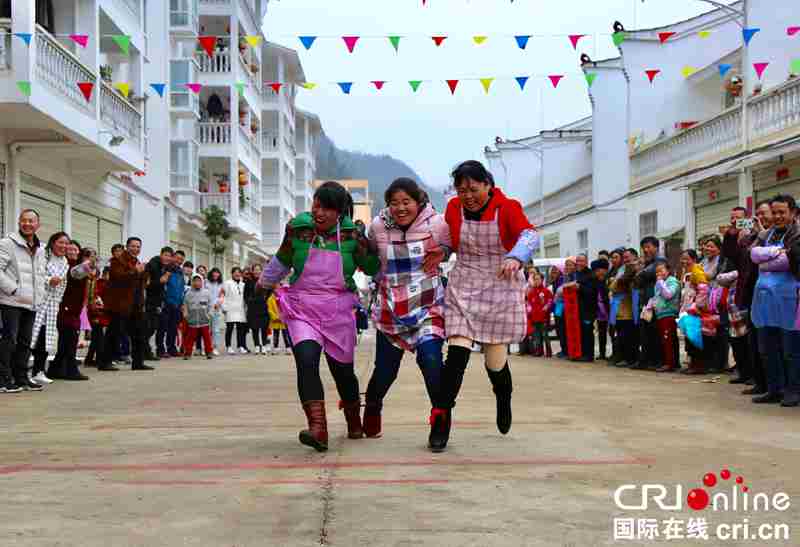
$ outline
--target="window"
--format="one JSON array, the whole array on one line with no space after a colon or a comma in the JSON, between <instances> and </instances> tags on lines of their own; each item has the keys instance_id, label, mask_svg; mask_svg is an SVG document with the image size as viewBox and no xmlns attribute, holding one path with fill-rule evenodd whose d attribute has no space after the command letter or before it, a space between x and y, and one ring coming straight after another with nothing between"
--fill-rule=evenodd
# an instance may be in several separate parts
<instances>
[{"instance_id":1,"label":"window","mask_svg":"<svg viewBox=\"0 0 800 547\"><path fill-rule=\"evenodd\" d=\"M657 234L658 230L657 211L652 211L640 215L640 224L639 228L640 234L640 239L649 236L654 236Z\"/></svg>"},{"instance_id":2,"label":"window","mask_svg":"<svg viewBox=\"0 0 800 547\"><path fill-rule=\"evenodd\" d=\"M588 233L588 229L577 231L578 252L583 253L588 255L589 240Z\"/></svg>"}]
</instances>

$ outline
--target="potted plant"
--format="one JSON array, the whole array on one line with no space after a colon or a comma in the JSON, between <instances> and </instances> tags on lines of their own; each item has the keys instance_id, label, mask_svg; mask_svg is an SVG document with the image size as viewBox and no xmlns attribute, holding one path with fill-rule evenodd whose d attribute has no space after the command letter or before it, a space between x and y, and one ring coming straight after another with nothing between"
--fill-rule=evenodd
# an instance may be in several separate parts
<instances>
[{"instance_id":1,"label":"potted plant","mask_svg":"<svg viewBox=\"0 0 800 547\"><path fill-rule=\"evenodd\" d=\"M239 173L239 184L240 188L246 186L249 182L247 175L244 171L240 170Z\"/></svg>"},{"instance_id":2,"label":"potted plant","mask_svg":"<svg viewBox=\"0 0 800 547\"><path fill-rule=\"evenodd\" d=\"M222 193L228 193L229 191L229 182L227 178L221 178L218 182L219 192Z\"/></svg>"},{"instance_id":3,"label":"potted plant","mask_svg":"<svg viewBox=\"0 0 800 547\"><path fill-rule=\"evenodd\" d=\"M112 83L113 69L111 65L100 65L100 73L101 79L107 83Z\"/></svg>"},{"instance_id":4,"label":"potted plant","mask_svg":"<svg viewBox=\"0 0 800 547\"><path fill-rule=\"evenodd\" d=\"M249 201L249 197L246 196L244 192L244 188L240 187L239 190L239 207L240 209L244 209Z\"/></svg>"},{"instance_id":5,"label":"potted plant","mask_svg":"<svg viewBox=\"0 0 800 547\"><path fill-rule=\"evenodd\" d=\"M743 84L742 79L738 76L733 76L727 82L725 86L726 91L734 97L738 97L741 95L742 91Z\"/></svg>"},{"instance_id":6,"label":"potted plant","mask_svg":"<svg viewBox=\"0 0 800 547\"><path fill-rule=\"evenodd\" d=\"M212 251L215 256L223 255L227 246L226 242L232 237L233 233L224 211L215 204L201 211L205 224L205 233L211 244Z\"/></svg>"}]
</instances>

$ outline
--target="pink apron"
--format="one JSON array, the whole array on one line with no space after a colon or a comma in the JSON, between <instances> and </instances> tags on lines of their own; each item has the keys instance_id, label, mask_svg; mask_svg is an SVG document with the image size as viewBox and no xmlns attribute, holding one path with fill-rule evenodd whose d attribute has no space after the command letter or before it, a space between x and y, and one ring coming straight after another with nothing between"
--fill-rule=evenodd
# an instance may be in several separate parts
<instances>
[{"instance_id":1,"label":"pink apron","mask_svg":"<svg viewBox=\"0 0 800 547\"><path fill-rule=\"evenodd\" d=\"M496 212L493 221L469 221L463 218L456 264L450 274L445 299L445 329L448 337L458 336L486 344L504 344L520 342L525 336L527 328L525 282L522 270L510 281L498 279L497 274L507 254L501 240Z\"/></svg>"},{"instance_id":2,"label":"pink apron","mask_svg":"<svg viewBox=\"0 0 800 547\"><path fill-rule=\"evenodd\" d=\"M279 307L293 344L309 340L316 342L322 347L323 351L338 362L349 364L354 362L354 350L356 342L356 330L354 310L356 302L354 294L348 290L344 282L342 257L340 251L330 251L312 247L309 251L303 270L298 280L290 287L279 289L277 295ZM341 248L339 234L337 225L337 245Z\"/></svg>"}]
</instances>

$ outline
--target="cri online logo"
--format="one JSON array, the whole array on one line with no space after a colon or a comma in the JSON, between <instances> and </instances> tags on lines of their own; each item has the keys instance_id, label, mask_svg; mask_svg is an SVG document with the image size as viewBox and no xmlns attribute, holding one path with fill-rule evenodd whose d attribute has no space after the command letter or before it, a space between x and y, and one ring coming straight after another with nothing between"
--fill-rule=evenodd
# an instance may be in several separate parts
<instances>
[{"instance_id":1,"label":"cri online logo","mask_svg":"<svg viewBox=\"0 0 800 547\"><path fill-rule=\"evenodd\" d=\"M765 493L757 493L752 495L742 476L738 476L731 481L732 475L729 469L721 469L718 480L716 473L706 473L702 480L704 487L693 488L685 497L686 505L694 511L702 511L710 506L715 511L786 511L791 506L788 494L781 492L771 496ZM640 485L627 484L619 487L614 494L615 503L620 510L647 510L651 500L662 510L673 511L683 511L683 487L679 485L674 486L674 497L671 498L669 488L661 484L646 484ZM732 486L729 491L708 492L715 487L723 488L728 485ZM623 496L628 499L623 501Z\"/></svg>"}]
</instances>

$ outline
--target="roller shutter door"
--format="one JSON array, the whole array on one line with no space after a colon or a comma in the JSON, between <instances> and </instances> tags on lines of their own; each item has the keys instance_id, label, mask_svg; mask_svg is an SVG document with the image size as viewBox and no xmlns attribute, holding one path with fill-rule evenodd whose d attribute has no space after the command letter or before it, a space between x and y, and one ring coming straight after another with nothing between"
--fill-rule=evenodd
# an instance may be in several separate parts
<instances>
[{"instance_id":1,"label":"roller shutter door","mask_svg":"<svg viewBox=\"0 0 800 547\"><path fill-rule=\"evenodd\" d=\"M695 209L695 233L698 241L705 236L714 235L720 235L719 226L723 224L729 224L731 210L738 205L738 199L730 199L722 201L714 202Z\"/></svg>"},{"instance_id":2,"label":"roller shutter door","mask_svg":"<svg viewBox=\"0 0 800 547\"><path fill-rule=\"evenodd\" d=\"M64 189L55 185L31 176L25 173L21 173L20 200L21 209L34 209L39 213L40 221L40 227L38 233L39 239L46 242L53 233L64 230Z\"/></svg>"},{"instance_id":3,"label":"roller shutter door","mask_svg":"<svg viewBox=\"0 0 800 547\"><path fill-rule=\"evenodd\" d=\"M123 226L121 222L114 222L104 219L100 219L99 224L100 229L99 234L99 249L98 254L100 257L110 259L110 250L113 245L117 243L125 243L123 240Z\"/></svg>"},{"instance_id":4,"label":"roller shutter door","mask_svg":"<svg viewBox=\"0 0 800 547\"><path fill-rule=\"evenodd\" d=\"M753 175L753 183L756 203L763 200L771 198L779 194L788 194L795 198L795 200L800 200L800 157L789 157L787 156L782 163L772 164L762 168L754 168ZM777 180L780 175L783 180Z\"/></svg>"},{"instance_id":5,"label":"roller shutter door","mask_svg":"<svg viewBox=\"0 0 800 547\"><path fill-rule=\"evenodd\" d=\"M110 254L110 247L106 249L99 248L98 217L76 210L72 210L72 223L70 237L78 242L84 248L88 247L97 250L99 255Z\"/></svg>"},{"instance_id":6,"label":"roller shutter door","mask_svg":"<svg viewBox=\"0 0 800 547\"><path fill-rule=\"evenodd\" d=\"M73 194L72 199L72 236L80 242L83 247L90 247L96 250L100 259L111 259L111 247L116 244L124 244L123 237L123 203L122 194L109 188L101 188L98 194L104 202L82 194Z\"/></svg>"},{"instance_id":7,"label":"roller shutter door","mask_svg":"<svg viewBox=\"0 0 800 547\"><path fill-rule=\"evenodd\" d=\"M756 192L756 203L765 199L769 199L779 194L788 194L795 198L796 201L800 200L800 180L792 180L763 189Z\"/></svg>"},{"instance_id":8,"label":"roller shutter door","mask_svg":"<svg viewBox=\"0 0 800 547\"><path fill-rule=\"evenodd\" d=\"M545 247L545 258L560 258L560 247L559 243L554 243L556 244L550 245Z\"/></svg>"}]
</instances>

